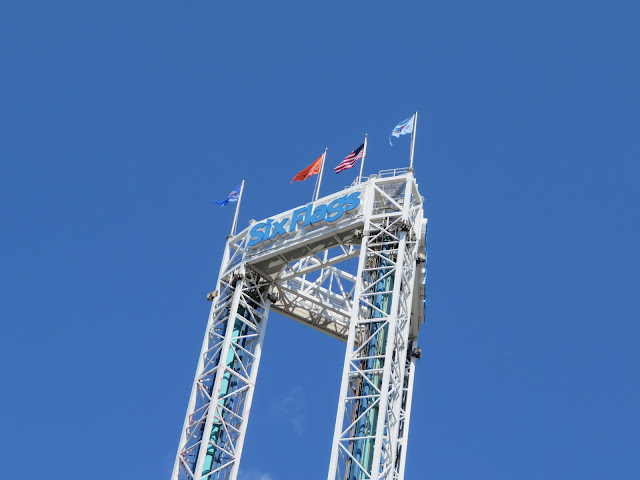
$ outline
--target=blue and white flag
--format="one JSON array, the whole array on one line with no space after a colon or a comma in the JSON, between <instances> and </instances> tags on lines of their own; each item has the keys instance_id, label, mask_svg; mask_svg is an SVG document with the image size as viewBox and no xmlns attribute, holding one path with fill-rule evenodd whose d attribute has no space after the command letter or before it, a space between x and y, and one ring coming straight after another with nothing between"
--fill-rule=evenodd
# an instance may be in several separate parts
<instances>
[{"instance_id":1,"label":"blue and white flag","mask_svg":"<svg viewBox=\"0 0 640 480\"><path fill-rule=\"evenodd\" d=\"M393 145L391 141L391 136L399 137L401 135L412 133L414 128L415 114L409 118L399 123L393 130L389 138L389 142L392 147Z\"/></svg>"},{"instance_id":2,"label":"blue and white flag","mask_svg":"<svg viewBox=\"0 0 640 480\"><path fill-rule=\"evenodd\" d=\"M240 184L230 193L229 194L227 198L221 201L215 201L213 202L221 206L224 206L231 202L237 202L240 192L242 184Z\"/></svg>"}]
</instances>

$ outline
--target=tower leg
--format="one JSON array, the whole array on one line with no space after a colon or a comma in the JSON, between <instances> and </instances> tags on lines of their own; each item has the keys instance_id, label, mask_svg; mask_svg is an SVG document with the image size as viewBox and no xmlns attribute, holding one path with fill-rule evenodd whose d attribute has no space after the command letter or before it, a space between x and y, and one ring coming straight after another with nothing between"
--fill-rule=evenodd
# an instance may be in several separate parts
<instances>
[{"instance_id":1,"label":"tower leg","mask_svg":"<svg viewBox=\"0 0 640 480\"><path fill-rule=\"evenodd\" d=\"M395 187L395 198L374 184L367 197L371 202L365 224L346 353L329 471L328 480L401 480L408 419L406 415L407 401L410 397L407 382L412 379L407 360L413 290L419 241L415 211L415 201L409 181L404 189ZM395 212L382 208L390 202L399 207ZM383 216L376 213L383 209Z\"/></svg>"},{"instance_id":2,"label":"tower leg","mask_svg":"<svg viewBox=\"0 0 640 480\"><path fill-rule=\"evenodd\" d=\"M236 478L258 369L270 305L264 294L265 288L258 275L241 267L230 278L221 280L219 284L219 294L212 309L194 383L172 477L173 480L227 479L232 480Z\"/></svg>"}]
</instances>

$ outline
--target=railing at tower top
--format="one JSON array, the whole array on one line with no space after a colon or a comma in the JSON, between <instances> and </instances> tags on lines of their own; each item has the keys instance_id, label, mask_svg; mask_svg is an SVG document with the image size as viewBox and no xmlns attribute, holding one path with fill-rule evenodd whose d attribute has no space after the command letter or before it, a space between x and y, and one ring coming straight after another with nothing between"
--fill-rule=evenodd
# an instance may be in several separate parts
<instances>
[{"instance_id":1,"label":"railing at tower top","mask_svg":"<svg viewBox=\"0 0 640 480\"><path fill-rule=\"evenodd\" d=\"M401 168L381 170L377 174L373 174L369 176L359 176L353 181L351 185L346 187L347 188L361 184L366 182L371 179L378 178L383 178L404 175L409 172L414 172L413 168L409 167L405 167Z\"/></svg>"}]
</instances>

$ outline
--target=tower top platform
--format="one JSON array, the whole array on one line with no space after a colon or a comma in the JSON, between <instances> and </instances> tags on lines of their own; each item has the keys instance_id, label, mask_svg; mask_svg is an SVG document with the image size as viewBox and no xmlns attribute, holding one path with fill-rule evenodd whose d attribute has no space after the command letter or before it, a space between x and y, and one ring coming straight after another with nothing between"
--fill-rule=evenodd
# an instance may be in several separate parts
<instances>
[{"instance_id":1,"label":"tower top platform","mask_svg":"<svg viewBox=\"0 0 640 480\"><path fill-rule=\"evenodd\" d=\"M419 242L419 251L425 256L426 220L423 216L423 200L411 168L383 170L367 177L359 177L349 186L342 190L260 221L252 221L248 227L228 239L220 278L230 278L234 273L249 268L261 276L279 300L272 303L271 309L341 339L346 339L353 306L352 301L353 288L356 282L357 260L351 261L359 256L363 237L379 236L381 242L405 230ZM412 314L412 331L417 335L419 324L424 318L424 268L419 268L415 278ZM425 258L421 257L416 260L424 262Z\"/></svg>"}]
</instances>

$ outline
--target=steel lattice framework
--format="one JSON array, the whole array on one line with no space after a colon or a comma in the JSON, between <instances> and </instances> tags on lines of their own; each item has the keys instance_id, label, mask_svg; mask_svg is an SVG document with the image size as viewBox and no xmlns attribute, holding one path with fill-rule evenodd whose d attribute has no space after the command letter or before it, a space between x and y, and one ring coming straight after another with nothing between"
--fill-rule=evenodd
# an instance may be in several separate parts
<instances>
[{"instance_id":1,"label":"steel lattice framework","mask_svg":"<svg viewBox=\"0 0 640 480\"><path fill-rule=\"evenodd\" d=\"M260 358L268 314L272 310L346 342L346 351L328 480L401 480L404 476L408 432L419 327L424 318L424 282L426 271L426 220L423 216L423 202L411 169L382 171L368 178L360 178L350 187L304 207L310 212L325 211L324 205L344 205L344 195L355 195L360 201L357 207L340 215L338 220L317 219L297 228L296 215L301 209L288 211L264 222L265 240L252 245L253 225L228 240L191 394L171 480L236 480ZM270 234L272 224L278 224L280 234Z\"/></svg>"}]
</instances>

